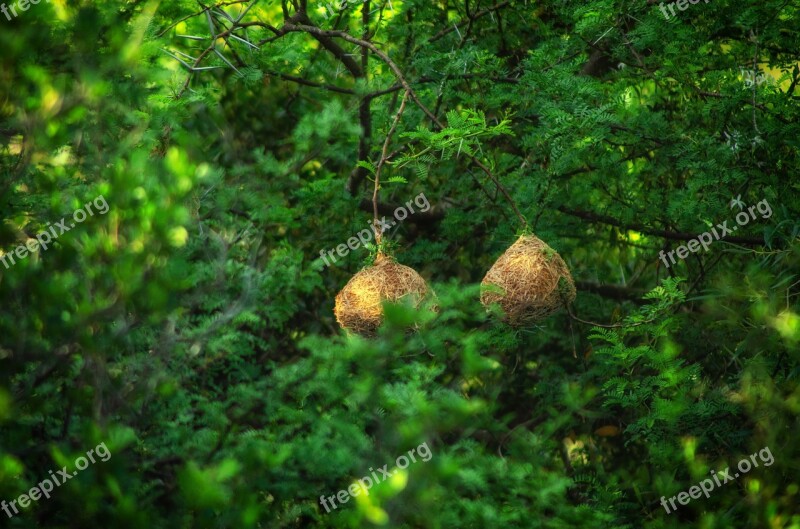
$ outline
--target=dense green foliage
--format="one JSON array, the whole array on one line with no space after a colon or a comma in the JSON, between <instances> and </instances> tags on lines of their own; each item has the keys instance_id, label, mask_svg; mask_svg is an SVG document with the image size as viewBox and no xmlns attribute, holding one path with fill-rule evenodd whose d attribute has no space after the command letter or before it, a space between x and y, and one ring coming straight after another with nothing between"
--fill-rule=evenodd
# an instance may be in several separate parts
<instances>
[{"instance_id":1,"label":"dense green foliage","mask_svg":"<svg viewBox=\"0 0 800 529\"><path fill-rule=\"evenodd\" d=\"M654 0L439 1L397 0L307 5L306 0L225 1L211 7L192 0L51 0L0 18L0 253L17 261L0 270L0 499L10 502L102 442L112 452L12 518L0 510L0 528L334 528L378 526L412 528L800 528L800 367L800 178L800 32L800 6L789 0L714 0L692 4L667 20ZM372 180L390 129L407 87L414 89L388 146L379 199L385 215L423 193L433 207L410 215L385 235L399 261L420 271L438 295L438 313L389 306L378 338L346 336L333 319L334 296L376 249L361 247L327 266L319 256L366 229L372 216ZM479 302L479 280L523 228L499 181L535 233L561 254L577 282L576 317L616 327L578 323L565 310L533 327L514 330L488 315ZM768 446L774 460L667 514L660 503ZM328 514L318 498L333 495L425 442L433 453ZM669 266L660 257L725 221L733 227L742 206L760 208L734 233ZM109 206L22 259L14 250L101 195Z\"/></svg>"}]
</instances>

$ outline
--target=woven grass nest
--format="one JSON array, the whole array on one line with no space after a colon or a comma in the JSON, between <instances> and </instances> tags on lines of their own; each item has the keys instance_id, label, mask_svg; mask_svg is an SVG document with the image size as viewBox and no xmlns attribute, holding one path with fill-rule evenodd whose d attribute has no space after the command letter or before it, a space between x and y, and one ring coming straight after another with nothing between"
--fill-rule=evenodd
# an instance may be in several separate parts
<instances>
[{"instance_id":1,"label":"woven grass nest","mask_svg":"<svg viewBox=\"0 0 800 529\"><path fill-rule=\"evenodd\" d=\"M523 235L495 262L482 281L481 301L486 308L497 302L504 311L504 321L513 326L518 327L534 323L548 317L573 301L576 295L575 285L568 268L559 254L538 238L532 235Z\"/></svg>"},{"instance_id":2,"label":"woven grass nest","mask_svg":"<svg viewBox=\"0 0 800 529\"><path fill-rule=\"evenodd\" d=\"M336 297L334 311L337 321L341 327L349 331L366 336L373 336L383 320L383 310L382 305L383 301L398 302L404 299L410 299L414 307L419 307L428 294L429 290L425 280L412 268L399 264L391 257L379 253L374 264L365 268L352 277Z\"/></svg>"}]
</instances>

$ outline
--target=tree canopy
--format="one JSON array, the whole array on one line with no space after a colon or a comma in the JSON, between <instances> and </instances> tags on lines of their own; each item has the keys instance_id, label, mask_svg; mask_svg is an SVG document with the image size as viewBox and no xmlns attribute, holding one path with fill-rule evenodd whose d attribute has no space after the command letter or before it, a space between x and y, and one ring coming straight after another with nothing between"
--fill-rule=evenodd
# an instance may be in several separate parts
<instances>
[{"instance_id":1,"label":"tree canopy","mask_svg":"<svg viewBox=\"0 0 800 529\"><path fill-rule=\"evenodd\" d=\"M800 5L790 0L474 0L454 1L163 0L13 0L0 6L0 504L0 528L167 528L747 528L800 529L800 367L800 178ZM543 262L559 264L554 311L533 321L504 318L502 306L481 304L484 276L521 235L542 241ZM365 337L339 328L336 296L355 275L386 256L420 274L408 280L431 297L425 305L387 302L378 306L379 327Z\"/></svg>"}]
</instances>

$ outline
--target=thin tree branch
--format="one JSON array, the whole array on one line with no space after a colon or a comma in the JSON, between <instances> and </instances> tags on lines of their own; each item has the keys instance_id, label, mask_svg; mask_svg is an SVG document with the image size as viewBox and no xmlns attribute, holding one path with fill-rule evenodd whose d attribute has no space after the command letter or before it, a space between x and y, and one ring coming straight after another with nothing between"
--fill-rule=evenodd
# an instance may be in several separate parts
<instances>
[{"instance_id":1,"label":"thin tree branch","mask_svg":"<svg viewBox=\"0 0 800 529\"><path fill-rule=\"evenodd\" d=\"M278 77L286 81L293 82L302 85L310 87L318 88L333 92L351 95L355 94L354 90L333 85L318 83L294 76L278 72L268 71L266 72L272 76Z\"/></svg>"},{"instance_id":2,"label":"thin tree branch","mask_svg":"<svg viewBox=\"0 0 800 529\"><path fill-rule=\"evenodd\" d=\"M388 156L388 149L391 139L404 112L409 93L406 91L384 142L380 159L376 167L375 173L373 197L373 224L375 231L376 246L380 246L382 237L381 230L381 226L379 222L378 193L380 186L380 176L382 168L386 161Z\"/></svg>"},{"instance_id":3,"label":"thin tree branch","mask_svg":"<svg viewBox=\"0 0 800 529\"><path fill-rule=\"evenodd\" d=\"M250 0L232 0L234 1L220 2L212 6L203 7L205 8L200 11L186 16L174 22L162 31L156 35L156 38L163 36L166 32L173 28L180 23L188 19L202 14L206 12L210 9L226 6L239 4L246 3Z\"/></svg>"},{"instance_id":4,"label":"thin tree branch","mask_svg":"<svg viewBox=\"0 0 800 529\"><path fill-rule=\"evenodd\" d=\"M444 36L454 31L458 28L466 24L474 22L475 20L484 16L492 12L500 9L510 4L510 0L503 0L497 4L474 13L465 20L441 30L435 35L428 40L428 43L432 43L440 39Z\"/></svg>"},{"instance_id":5,"label":"thin tree branch","mask_svg":"<svg viewBox=\"0 0 800 529\"><path fill-rule=\"evenodd\" d=\"M677 232L652 228L638 223L634 223L626 224L614 218L609 216L586 211L573 209L562 206L557 209L563 213L579 218L590 221L617 227L622 229L635 231L672 240L688 241L699 237L697 233ZM751 237L727 236L724 240L727 242L736 243L749 246L763 246L765 241L761 238Z\"/></svg>"}]
</instances>

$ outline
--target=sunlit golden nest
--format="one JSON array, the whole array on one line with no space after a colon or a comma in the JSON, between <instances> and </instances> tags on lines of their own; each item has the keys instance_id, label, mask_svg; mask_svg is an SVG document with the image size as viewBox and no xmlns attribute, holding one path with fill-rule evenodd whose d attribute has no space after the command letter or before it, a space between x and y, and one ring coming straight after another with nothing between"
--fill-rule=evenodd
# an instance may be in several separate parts
<instances>
[{"instance_id":1,"label":"sunlit golden nest","mask_svg":"<svg viewBox=\"0 0 800 529\"><path fill-rule=\"evenodd\" d=\"M522 326L537 322L549 316L574 300L576 295L575 285L568 268L559 254L538 238L532 235L523 235L495 262L482 281L481 301L487 308L497 302L504 311L504 321L513 326Z\"/></svg>"},{"instance_id":2,"label":"sunlit golden nest","mask_svg":"<svg viewBox=\"0 0 800 529\"><path fill-rule=\"evenodd\" d=\"M424 279L412 268L397 263L393 258L380 254L374 264L365 268L352 277L342 290L336 295L334 312L338 323L346 330L366 336L373 336L383 320L382 301L396 302L407 299L417 308L428 294L428 287Z\"/></svg>"}]
</instances>

